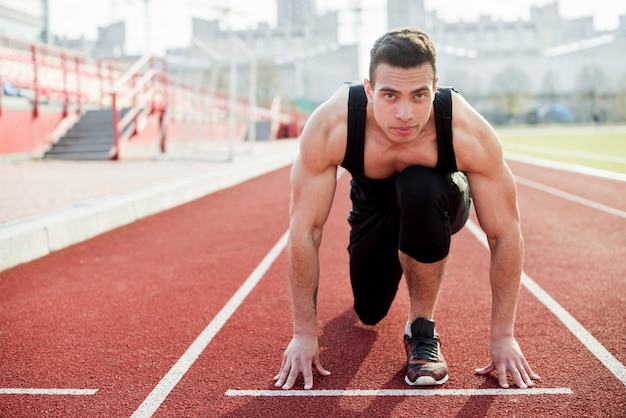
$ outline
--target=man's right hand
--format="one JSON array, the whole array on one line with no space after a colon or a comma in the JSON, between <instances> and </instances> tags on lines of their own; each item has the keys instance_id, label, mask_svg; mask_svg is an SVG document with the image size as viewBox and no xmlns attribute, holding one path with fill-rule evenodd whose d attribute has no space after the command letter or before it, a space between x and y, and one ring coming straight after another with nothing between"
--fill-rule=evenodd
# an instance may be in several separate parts
<instances>
[{"instance_id":1,"label":"man's right hand","mask_svg":"<svg viewBox=\"0 0 626 418\"><path fill-rule=\"evenodd\" d=\"M321 364L319 358L319 348L317 336L308 336L298 335L293 337L284 353L282 363L279 374L274 377L275 382L275 386L287 390L293 387L298 376L302 373L304 380L304 390L312 389L313 385L313 365L318 373L323 376L330 376L330 371L325 370Z\"/></svg>"}]
</instances>

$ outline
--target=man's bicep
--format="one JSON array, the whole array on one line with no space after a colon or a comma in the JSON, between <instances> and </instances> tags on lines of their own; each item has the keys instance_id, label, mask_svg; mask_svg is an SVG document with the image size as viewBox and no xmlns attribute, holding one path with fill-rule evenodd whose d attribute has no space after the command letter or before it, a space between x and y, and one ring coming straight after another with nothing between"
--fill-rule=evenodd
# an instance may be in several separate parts
<instances>
[{"instance_id":1,"label":"man's bicep","mask_svg":"<svg viewBox=\"0 0 626 418\"><path fill-rule=\"evenodd\" d=\"M336 186L336 181L337 167L332 165L319 168L307 161L306 156L299 155L296 159L292 168L291 179L292 186L291 199L291 221L292 227L297 226L307 228L322 228L326 221L332 205Z\"/></svg>"},{"instance_id":2,"label":"man's bicep","mask_svg":"<svg viewBox=\"0 0 626 418\"><path fill-rule=\"evenodd\" d=\"M345 150L345 141L346 133L345 128L346 122L340 110L346 106L341 100L330 100L315 110L307 122L300 138L300 150L292 169L292 185L291 222L292 226L299 226L306 229L311 228L321 229L325 222L330 211L336 187L338 166L342 161Z\"/></svg>"},{"instance_id":3,"label":"man's bicep","mask_svg":"<svg viewBox=\"0 0 626 418\"><path fill-rule=\"evenodd\" d=\"M506 164L503 162L495 166L487 173L473 173L468 176L478 219L481 226L489 238L497 238L507 232L511 231L511 228L518 228L519 222L519 212L517 202L517 195L514 177Z\"/></svg>"}]
</instances>

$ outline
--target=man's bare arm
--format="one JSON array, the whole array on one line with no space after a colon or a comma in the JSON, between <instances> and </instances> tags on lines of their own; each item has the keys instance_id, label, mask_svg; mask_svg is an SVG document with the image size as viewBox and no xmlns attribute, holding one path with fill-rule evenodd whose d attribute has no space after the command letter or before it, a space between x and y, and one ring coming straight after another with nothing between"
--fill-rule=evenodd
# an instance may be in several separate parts
<instances>
[{"instance_id":1,"label":"man's bare arm","mask_svg":"<svg viewBox=\"0 0 626 418\"><path fill-rule=\"evenodd\" d=\"M294 334L307 334L316 333L316 297L319 279L319 261L318 250L321 243L322 231L332 204L336 183L336 167L330 166L322 172L314 174L306 170L300 156L292 169L292 195L290 229L287 252L290 292L292 304Z\"/></svg>"},{"instance_id":2,"label":"man's bare arm","mask_svg":"<svg viewBox=\"0 0 626 418\"><path fill-rule=\"evenodd\" d=\"M491 252L490 277L492 296L491 342L490 347L492 361L490 365L476 371L482 375L497 370L499 383L503 387L508 387L506 372L510 372L516 385L522 388L533 385L533 379L540 379L529 366L514 336L514 325L521 278L523 254L523 240L521 231L516 188L514 178L504 160L500 142L495 132L484 120L471 109L467 109L463 117L470 122L467 126L472 126L473 131L462 141L463 156L462 169L467 170L477 215L480 225L486 234Z\"/></svg>"},{"instance_id":3,"label":"man's bare arm","mask_svg":"<svg viewBox=\"0 0 626 418\"><path fill-rule=\"evenodd\" d=\"M337 153L332 143L335 132L333 128L337 121L330 111L331 105L313 114L302 134L300 153L292 169L292 190L290 214L290 228L287 249L289 284L293 318L293 337L284 354L279 374L275 377L277 386L286 389L292 388L298 375L302 373L304 380L304 388L309 389L313 387L312 365L322 376L330 373L321 366L319 358L316 311L319 280L319 247L321 243L322 231L331 208L336 186L337 168L341 152Z\"/></svg>"},{"instance_id":4,"label":"man's bare arm","mask_svg":"<svg viewBox=\"0 0 626 418\"><path fill-rule=\"evenodd\" d=\"M486 233L491 253L490 279L492 292L492 308L490 349L492 361L488 367L476 370L480 374L486 374L496 370L501 387L508 387L506 372L510 372L516 385L522 389L533 385L533 379L540 379L529 366L514 336L514 327L521 276L523 252L523 242L520 227L515 195L515 187L512 176L505 164L493 166L494 174L500 177L492 179L475 176L470 181L476 204L476 208L481 226Z\"/></svg>"}]
</instances>

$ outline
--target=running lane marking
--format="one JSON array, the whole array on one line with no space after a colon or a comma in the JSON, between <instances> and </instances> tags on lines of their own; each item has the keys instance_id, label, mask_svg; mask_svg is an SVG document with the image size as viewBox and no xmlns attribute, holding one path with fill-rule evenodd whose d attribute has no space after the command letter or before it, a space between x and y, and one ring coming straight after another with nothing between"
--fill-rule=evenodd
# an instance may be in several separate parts
<instances>
[{"instance_id":1,"label":"running lane marking","mask_svg":"<svg viewBox=\"0 0 626 418\"><path fill-rule=\"evenodd\" d=\"M369 396L374 397L378 396L399 397L432 396L487 396L510 395L572 395L573 391L569 388L540 388L518 389L512 388L510 389L436 389L376 390L235 390L231 389L226 391L225 395L232 397L346 397Z\"/></svg>"},{"instance_id":2,"label":"running lane marking","mask_svg":"<svg viewBox=\"0 0 626 418\"><path fill-rule=\"evenodd\" d=\"M573 335L577 337L590 352L619 380L626 386L626 369L622 363L618 360L588 331L564 308L552 297L532 279L524 272L522 272L521 282L524 287L529 291L551 312L560 320ZM485 233L473 222L469 219L466 225L470 232L487 248L489 248Z\"/></svg>"},{"instance_id":3,"label":"running lane marking","mask_svg":"<svg viewBox=\"0 0 626 418\"><path fill-rule=\"evenodd\" d=\"M288 229L281 237L242 285L212 320L158 384L133 414L130 418L149 417L154 413L212 340L262 278L286 246L289 234ZM339 167L337 173L337 180L347 171Z\"/></svg>"},{"instance_id":4,"label":"running lane marking","mask_svg":"<svg viewBox=\"0 0 626 418\"><path fill-rule=\"evenodd\" d=\"M58 389L20 388L0 388L0 395L57 395L66 396L70 395L72 396L93 395L97 393L99 389Z\"/></svg>"},{"instance_id":5,"label":"running lane marking","mask_svg":"<svg viewBox=\"0 0 626 418\"><path fill-rule=\"evenodd\" d=\"M595 168L578 164L564 163L546 159L518 154L506 151L505 154L505 159L532 165L539 166L562 171L568 171L591 176L623 182L626 182L626 174L605 170Z\"/></svg>"},{"instance_id":6,"label":"running lane marking","mask_svg":"<svg viewBox=\"0 0 626 418\"><path fill-rule=\"evenodd\" d=\"M626 164L626 157L607 154L595 153L583 151L562 149L558 148L537 145L521 144L516 144L508 143L505 148L512 148L523 151L533 151L549 155L568 156L589 160L612 162L620 164Z\"/></svg>"},{"instance_id":7,"label":"running lane marking","mask_svg":"<svg viewBox=\"0 0 626 418\"><path fill-rule=\"evenodd\" d=\"M249 294L255 287L286 246L288 235L287 230L252 273L197 338L163 378L134 413L131 417L150 417L154 413L212 340Z\"/></svg>"},{"instance_id":8,"label":"running lane marking","mask_svg":"<svg viewBox=\"0 0 626 418\"><path fill-rule=\"evenodd\" d=\"M530 187L580 204L614 215L624 218L626 218L626 212L621 210L598 203L560 190L519 176L515 176L516 182Z\"/></svg>"}]
</instances>

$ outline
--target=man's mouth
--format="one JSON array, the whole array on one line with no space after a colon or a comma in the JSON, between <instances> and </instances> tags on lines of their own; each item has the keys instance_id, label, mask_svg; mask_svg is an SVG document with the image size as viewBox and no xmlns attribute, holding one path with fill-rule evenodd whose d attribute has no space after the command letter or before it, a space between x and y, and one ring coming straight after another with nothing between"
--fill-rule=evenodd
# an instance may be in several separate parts
<instances>
[{"instance_id":1,"label":"man's mouth","mask_svg":"<svg viewBox=\"0 0 626 418\"><path fill-rule=\"evenodd\" d=\"M397 132L397 133L401 135L405 135L409 134L414 131L415 127L411 126L406 126L408 127L394 127L393 130Z\"/></svg>"}]
</instances>

